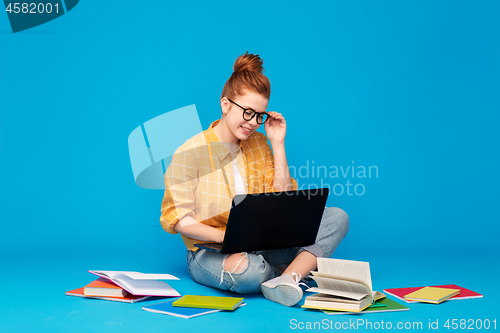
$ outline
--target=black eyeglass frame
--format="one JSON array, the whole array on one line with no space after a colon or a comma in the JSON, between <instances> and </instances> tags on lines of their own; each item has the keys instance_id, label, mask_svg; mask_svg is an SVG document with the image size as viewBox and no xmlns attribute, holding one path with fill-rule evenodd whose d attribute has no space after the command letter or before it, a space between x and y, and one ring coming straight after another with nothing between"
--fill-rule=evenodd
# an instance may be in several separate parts
<instances>
[{"instance_id":1,"label":"black eyeglass frame","mask_svg":"<svg viewBox=\"0 0 500 333\"><path fill-rule=\"evenodd\" d=\"M266 112L257 112L251 108L245 108L231 100L232 99L227 98L229 101L244 110L242 115L244 120L249 121L251 121L257 114L256 122L259 124L264 124L269 118L269 116L267 116L263 122L259 122L259 115L268 115L268 113ZM245 116L245 114L248 110L249 111L253 112L252 116L250 116L250 119L246 119Z\"/></svg>"}]
</instances>

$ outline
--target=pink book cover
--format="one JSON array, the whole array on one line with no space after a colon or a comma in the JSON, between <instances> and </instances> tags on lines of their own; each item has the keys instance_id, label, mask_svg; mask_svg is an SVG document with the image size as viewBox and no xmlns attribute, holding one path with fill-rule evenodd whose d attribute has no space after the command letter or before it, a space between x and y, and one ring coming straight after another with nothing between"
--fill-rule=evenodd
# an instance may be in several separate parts
<instances>
[{"instance_id":1,"label":"pink book cover","mask_svg":"<svg viewBox=\"0 0 500 333\"><path fill-rule=\"evenodd\" d=\"M482 298L483 295L462 287L458 286L454 284L450 284L448 285L442 285L430 286L432 287L436 287L456 289L460 289L460 293L450 298L449 300L471 299L474 298ZM404 299L405 296L424 287L410 287L408 288L400 288L384 289L384 292L408 303L418 303L415 301L409 301Z\"/></svg>"}]
</instances>

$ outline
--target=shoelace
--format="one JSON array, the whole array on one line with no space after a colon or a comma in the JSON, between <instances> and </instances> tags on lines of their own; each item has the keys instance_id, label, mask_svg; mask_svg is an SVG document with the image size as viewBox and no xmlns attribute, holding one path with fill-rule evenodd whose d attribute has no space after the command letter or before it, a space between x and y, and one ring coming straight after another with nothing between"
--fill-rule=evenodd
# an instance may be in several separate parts
<instances>
[{"instance_id":1,"label":"shoelace","mask_svg":"<svg viewBox=\"0 0 500 333\"><path fill-rule=\"evenodd\" d=\"M308 287L306 283L301 282L302 278L301 274L299 273L292 272L294 273L291 274L294 280L297 284L298 286L302 285L306 287Z\"/></svg>"}]
</instances>

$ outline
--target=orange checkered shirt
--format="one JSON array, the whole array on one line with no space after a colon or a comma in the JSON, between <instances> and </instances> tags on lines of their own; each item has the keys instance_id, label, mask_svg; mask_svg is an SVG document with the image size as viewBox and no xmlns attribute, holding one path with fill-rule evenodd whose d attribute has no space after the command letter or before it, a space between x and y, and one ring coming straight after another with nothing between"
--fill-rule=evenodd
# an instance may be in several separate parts
<instances>
[{"instance_id":1,"label":"orange checkered shirt","mask_svg":"<svg viewBox=\"0 0 500 333\"><path fill-rule=\"evenodd\" d=\"M197 221L220 230L225 230L233 197L235 193L233 166L233 159L236 158L238 168L244 180L246 193L255 193L274 192L273 184L274 176L274 161L272 151L265 135L259 132L252 133L247 140L241 140L234 157L218 139L213 130L220 120L216 120L207 130L186 141L175 153L165 175L165 181L166 187L162 203L160 220L164 230L173 234L178 233L173 229L179 220L188 215L192 217ZM201 242L181 234L186 247L190 250L196 251L194 244ZM297 182L292 178L293 190L297 190ZM222 169L226 173L227 185Z\"/></svg>"}]
</instances>

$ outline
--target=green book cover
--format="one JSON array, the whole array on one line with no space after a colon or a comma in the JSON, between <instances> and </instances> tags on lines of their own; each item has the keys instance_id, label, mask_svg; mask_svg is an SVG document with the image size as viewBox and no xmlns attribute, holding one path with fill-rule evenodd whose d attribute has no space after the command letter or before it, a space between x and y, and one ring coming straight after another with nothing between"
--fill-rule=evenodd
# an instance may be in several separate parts
<instances>
[{"instance_id":1,"label":"green book cover","mask_svg":"<svg viewBox=\"0 0 500 333\"><path fill-rule=\"evenodd\" d=\"M228 297L207 296L195 295L185 295L172 303L173 306L181 307L202 308L210 309L233 310L243 303L244 298Z\"/></svg>"},{"instance_id":2,"label":"green book cover","mask_svg":"<svg viewBox=\"0 0 500 333\"><path fill-rule=\"evenodd\" d=\"M355 312L335 311L331 310L321 310L325 313L329 315L348 314L376 313L385 312L402 311L409 310L409 308L403 305L388 298L384 298L376 301L374 305L367 308L359 313Z\"/></svg>"}]
</instances>

